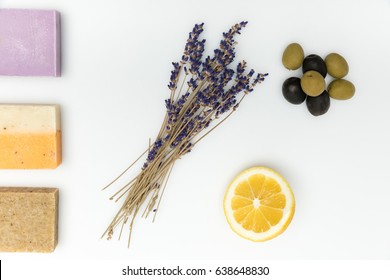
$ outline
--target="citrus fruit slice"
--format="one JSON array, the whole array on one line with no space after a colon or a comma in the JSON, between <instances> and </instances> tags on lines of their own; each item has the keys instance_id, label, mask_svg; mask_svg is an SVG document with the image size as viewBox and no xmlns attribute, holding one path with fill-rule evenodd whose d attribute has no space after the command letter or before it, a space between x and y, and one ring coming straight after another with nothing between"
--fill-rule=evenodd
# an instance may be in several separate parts
<instances>
[{"instance_id":1,"label":"citrus fruit slice","mask_svg":"<svg viewBox=\"0 0 390 280\"><path fill-rule=\"evenodd\" d=\"M228 222L233 231L242 237L257 242L269 240L281 234L287 227L291 221L295 210L295 201L293 193L289 185L283 177L276 172L269 168L263 167L252 167L240 173L230 184L226 192L224 200L224 211Z\"/></svg>"}]
</instances>

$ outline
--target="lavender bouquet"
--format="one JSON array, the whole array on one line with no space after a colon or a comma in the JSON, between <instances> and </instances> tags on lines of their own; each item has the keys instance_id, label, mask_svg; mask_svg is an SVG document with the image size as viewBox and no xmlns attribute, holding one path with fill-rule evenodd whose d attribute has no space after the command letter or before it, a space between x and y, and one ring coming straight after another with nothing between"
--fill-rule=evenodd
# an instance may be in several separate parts
<instances>
[{"instance_id":1,"label":"lavender bouquet","mask_svg":"<svg viewBox=\"0 0 390 280\"><path fill-rule=\"evenodd\" d=\"M174 62L169 84L170 96L165 100L166 114L159 132L153 144L149 143L149 148L133 163L107 186L106 188L115 182L124 174L139 160L146 155L146 160L137 176L130 181L110 198L117 201L125 196L124 203L102 236L111 239L116 228L120 227L119 239L121 237L125 224L129 227L130 232L128 240L129 244L135 217L139 216L141 206L146 205L142 215L146 217L153 212L153 222L158 209L171 172L177 160L192 150L194 146L235 112L248 93L252 92L255 86L263 81L267 74L256 74L253 69L247 71L245 61L239 62L234 69L228 67L235 59L235 37L248 22L241 22L233 26L227 33L223 33L223 38L218 49L215 49L213 57L208 56L203 60L203 54L206 40L200 38L204 24L196 24L190 33L180 62Z\"/></svg>"}]
</instances>

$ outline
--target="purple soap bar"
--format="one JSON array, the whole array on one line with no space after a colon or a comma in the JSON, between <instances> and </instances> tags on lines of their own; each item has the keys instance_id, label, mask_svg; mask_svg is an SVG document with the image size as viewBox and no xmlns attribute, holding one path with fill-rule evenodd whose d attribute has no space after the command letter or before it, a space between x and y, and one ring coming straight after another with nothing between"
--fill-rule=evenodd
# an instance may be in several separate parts
<instances>
[{"instance_id":1,"label":"purple soap bar","mask_svg":"<svg viewBox=\"0 0 390 280\"><path fill-rule=\"evenodd\" d=\"M60 16L58 11L48 10L0 9L0 75L21 76L60 76Z\"/></svg>"}]
</instances>

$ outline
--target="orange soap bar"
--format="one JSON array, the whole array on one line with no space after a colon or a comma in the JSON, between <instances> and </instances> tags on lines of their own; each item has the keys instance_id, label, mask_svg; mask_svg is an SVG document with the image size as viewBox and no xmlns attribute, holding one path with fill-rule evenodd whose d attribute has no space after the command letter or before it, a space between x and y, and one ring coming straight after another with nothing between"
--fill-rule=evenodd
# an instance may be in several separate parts
<instances>
[{"instance_id":1,"label":"orange soap bar","mask_svg":"<svg viewBox=\"0 0 390 280\"><path fill-rule=\"evenodd\" d=\"M60 109L58 105L26 105L0 104L0 169L55 169L61 162L61 138L60 115Z\"/></svg>"},{"instance_id":2,"label":"orange soap bar","mask_svg":"<svg viewBox=\"0 0 390 280\"><path fill-rule=\"evenodd\" d=\"M42 188L20 187L0 187L0 252L53 252L58 242L58 194L59 192L57 188Z\"/></svg>"}]
</instances>

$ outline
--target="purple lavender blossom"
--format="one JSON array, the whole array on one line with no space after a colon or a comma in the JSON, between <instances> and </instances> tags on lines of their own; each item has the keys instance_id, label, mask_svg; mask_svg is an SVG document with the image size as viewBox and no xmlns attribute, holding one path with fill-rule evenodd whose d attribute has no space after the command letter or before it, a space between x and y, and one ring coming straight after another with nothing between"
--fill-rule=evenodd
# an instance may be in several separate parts
<instances>
[{"instance_id":1,"label":"purple lavender blossom","mask_svg":"<svg viewBox=\"0 0 390 280\"><path fill-rule=\"evenodd\" d=\"M247 70L247 62L240 61L234 69L229 66L235 60L235 35L239 34L247 24L246 20L232 26L223 36L218 49L214 50L212 57L208 56L202 61L206 41L200 38L204 24L196 24L189 34L180 63L173 63L173 68L168 86L172 93L171 97L165 100L167 115L165 129L149 151L147 163L151 163L155 158L162 147L166 145L171 149L179 148L179 151L188 152L192 141L210 125L212 121L229 112L237 110L242 99L242 95L252 92L255 86L263 81L267 74L256 74L253 69Z\"/></svg>"},{"instance_id":2,"label":"purple lavender blossom","mask_svg":"<svg viewBox=\"0 0 390 280\"><path fill-rule=\"evenodd\" d=\"M171 71L171 75L169 85L168 83L168 88L171 90L175 90L177 87L177 79L180 71L180 67L179 63L177 63L173 62L174 70Z\"/></svg>"},{"instance_id":3,"label":"purple lavender blossom","mask_svg":"<svg viewBox=\"0 0 390 280\"><path fill-rule=\"evenodd\" d=\"M193 29L189 34L189 37L185 46L185 49L183 54L181 63L183 64L187 62L191 56L193 56L195 52L196 52L200 42L199 39L200 34L204 31L203 30L204 23L200 23L202 24L196 24ZM203 46L206 40L202 40Z\"/></svg>"}]
</instances>

